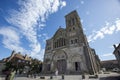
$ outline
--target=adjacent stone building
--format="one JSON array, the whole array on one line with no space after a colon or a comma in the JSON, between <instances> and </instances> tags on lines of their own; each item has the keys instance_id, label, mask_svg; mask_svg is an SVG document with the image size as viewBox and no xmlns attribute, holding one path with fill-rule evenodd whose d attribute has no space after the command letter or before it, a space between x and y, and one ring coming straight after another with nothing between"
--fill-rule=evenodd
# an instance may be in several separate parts
<instances>
[{"instance_id":1,"label":"adjacent stone building","mask_svg":"<svg viewBox=\"0 0 120 80\"><path fill-rule=\"evenodd\" d=\"M1 60L0 61L0 74L1 76L2 72L5 68L5 62Z\"/></svg>"},{"instance_id":2,"label":"adjacent stone building","mask_svg":"<svg viewBox=\"0 0 120 80\"><path fill-rule=\"evenodd\" d=\"M101 61L101 68L105 68L107 71L111 71L115 68L119 68L118 63L118 61L116 60L104 60L106 61Z\"/></svg>"},{"instance_id":3,"label":"adjacent stone building","mask_svg":"<svg viewBox=\"0 0 120 80\"><path fill-rule=\"evenodd\" d=\"M15 64L19 62L20 63L23 65L23 64L27 64L30 63L32 58L27 56L28 55L23 55L19 52L17 53L14 51L12 51L11 55L8 57L3 59L4 62L11 62Z\"/></svg>"},{"instance_id":4,"label":"adjacent stone building","mask_svg":"<svg viewBox=\"0 0 120 80\"><path fill-rule=\"evenodd\" d=\"M42 62L40 60L32 58L33 57L30 57L27 55L26 54L24 55L19 52L18 53L14 51L12 51L11 55L9 57L5 58L2 60L6 65L5 71L6 71L12 68L16 70L18 74L19 72L20 74L23 73L31 74L34 73L40 73L42 70Z\"/></svg>"},{"instance_id":5,"label":"adjacent stone building","mask_svg":"<svg viewBox=\"0 0 120 80\"><path fill-rule=\"evenodd\" d=\"M12 68L16 70L18 73L22 73L24 70L24 73L28 72L29 68L29 66L31 63L32 58L27 56L28 55L22 55L19 51L18 53L14 51L12 51L11 55L8 57L3 59L2 61L6 63L6 70L8 70ZM9 65L9 66L8 67L8 65Z\"/></svg>"},{"instance_id":6,"label":"adjacent stone building","mask_svg":"<svg viewBox=\"0 0 120 80\"><path fill-rule=\"evenodd\" d=\"M120 43L118 46L114 45L115 50L114 50L113 54L114 54L118 62L120 68Z\"/></svg>"},{"instance_id":7,"label":"adjacent stone building","mask_svg":"<svg viewBox=\"0 0 120 80\"><path fill-rule=\"evenodd\" d=\"M100 69L100 61L97 55L96 54L94 49L90 48L89 44L88 43L87 39L84 33L83 32L82 25L80 21L80 19L77 12L76 11L72 11L72 12L66 15L65 17L66 23L66 27L65 29L60 27L59 28L56 32L51 39L46 40L46 45L44 57L43 68L43 73L47 74L51 74L55 72L57 69L59 74L82 74L86 73L91 74L97 73Z\"/></svg>"}]
</instances>

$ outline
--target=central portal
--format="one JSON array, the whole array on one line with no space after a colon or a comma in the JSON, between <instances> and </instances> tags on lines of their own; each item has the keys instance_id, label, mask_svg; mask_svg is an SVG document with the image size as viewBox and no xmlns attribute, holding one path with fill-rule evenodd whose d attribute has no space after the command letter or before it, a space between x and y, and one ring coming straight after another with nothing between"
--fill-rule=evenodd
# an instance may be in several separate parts
<instances>
[{"instance_id":1,"label":"central portal","mask_svg":"<svg viewBox=\"0 0 120 80\"><path fill-rule=\"evenodd\" d=\"M57 60L57 65L58 73L60 74L64 74L66 71L66 64L67 66L66 61L67 60L63 59L61 60Z\"/></svg>"},{"instance_id":2,"label":"central portal","mask_svg":"<svg viewBox=\"0 0 120 80\"><path fill-rule=\"evenodd\" d=\"M55 63L54 64L55 69L57 69L59 74L65 74L67 70L67 53L66 55L65 51L61 50L59 50L55 52L53 58Z\"/></svg>"}]
</instances>

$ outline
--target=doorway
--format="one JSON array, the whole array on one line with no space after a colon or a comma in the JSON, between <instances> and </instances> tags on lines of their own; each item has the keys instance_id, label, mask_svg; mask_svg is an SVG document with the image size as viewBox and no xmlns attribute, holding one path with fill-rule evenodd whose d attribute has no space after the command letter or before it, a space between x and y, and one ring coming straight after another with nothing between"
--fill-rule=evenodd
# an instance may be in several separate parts
<instances>
[{"instance_id":1,"label":"doorway","mask_svg":"<svg viewBox=\"0 0 120 80\"><path fill-rule=\"evenodd\" d=\"M75 71L81 72L79 71L81 71L80 62L75 62Z\"/></svg>"},{"instance_id":2,"label":"doorway","mask_svg":"<svg viewBox=\"0 0 120 80\"><path fill-rule=\"evenodd\" d=\"M58 73L60 74L64 74L66 71L66 64L67 66L66 61L65 59L60 59L62 60L57 60L57 65Z\"/></svg>"}]
</instances>

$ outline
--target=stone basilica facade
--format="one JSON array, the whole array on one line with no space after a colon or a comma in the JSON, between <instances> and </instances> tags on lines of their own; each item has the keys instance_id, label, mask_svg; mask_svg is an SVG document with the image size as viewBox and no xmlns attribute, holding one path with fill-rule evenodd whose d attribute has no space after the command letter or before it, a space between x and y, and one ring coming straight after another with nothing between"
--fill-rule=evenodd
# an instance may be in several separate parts
<instances>
[{"instance_id":1,"label":"stone basilica facade","mask_svg":"<svg viewBox=\"0 0 120 80\"><path fill-rule=\"evenodd\" d=\"M65 16L66 24L66 29L60 27L56 32L51 39L46 40L46 45L44 57L43 68L43 73L47 74L51 74L55 72L57 69L59 74L85 74L83 73L93 74L98 72L100 68L100 61L97 55L96 54L94 49L90 48L89 44L88 43L87 39L83 32L82 25L80 21L80 19L76 11L72 11L72 12L68 14Z\"/></svg>"}]
</instances>

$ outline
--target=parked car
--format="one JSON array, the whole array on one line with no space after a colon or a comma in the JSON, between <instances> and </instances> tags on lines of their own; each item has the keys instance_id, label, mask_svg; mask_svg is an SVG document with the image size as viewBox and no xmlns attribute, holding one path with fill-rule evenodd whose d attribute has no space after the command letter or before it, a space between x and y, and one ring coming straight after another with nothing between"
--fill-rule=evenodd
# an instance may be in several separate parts
<instances>
[{"instance_id":1,"label":"parked car","mask_svg":"<svg viewBox=\"0 0 120 80\"><path fill-rule=\"evenodd\" d=\"M113 70L111 71L116 72L120 72L120 69L118 68L113 68Z\"/></svg>"}]
</instances>

